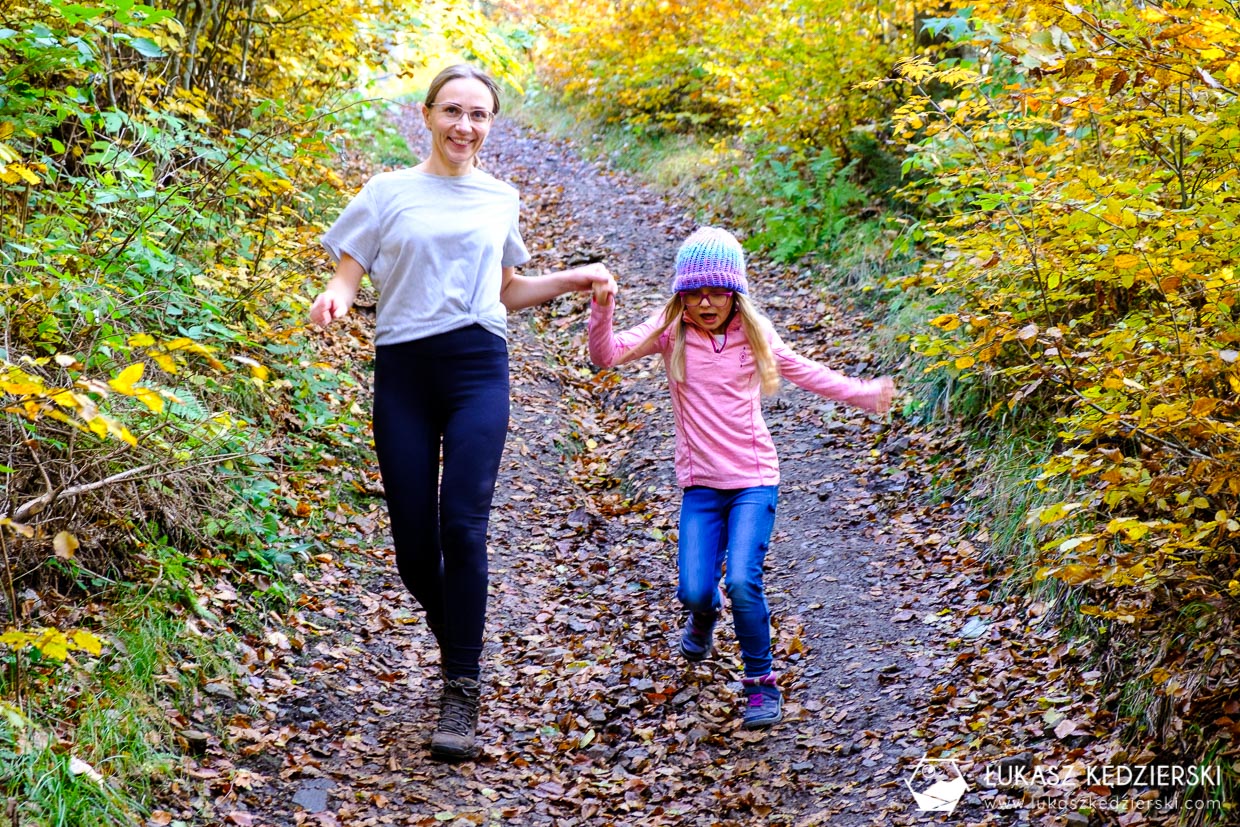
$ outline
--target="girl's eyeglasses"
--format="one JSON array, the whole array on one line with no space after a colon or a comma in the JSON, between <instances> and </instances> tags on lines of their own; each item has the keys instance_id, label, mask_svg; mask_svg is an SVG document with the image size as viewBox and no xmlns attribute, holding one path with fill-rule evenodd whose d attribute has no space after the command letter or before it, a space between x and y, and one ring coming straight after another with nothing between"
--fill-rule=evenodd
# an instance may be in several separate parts
<instances>
[{"instance_id":1,"label":"girl's eyeglasses","mask_svg":"<svg viewBox=\"0 0 1240 827\"><path fill-rule=\"evenodd\" d=\"M701 305L704 300L708 301L713 307L725 307L734 295L734 291L728 290L717 292L708 292L701 290L691 290L689 291L682 291L680 294L685 304L692 307Z\"/></svg>"},{"instance_id":2,"label":"girl's eyeglasses","mask_svg":"<svg viewBox=\"0 0 1240 827\"><path fill-rule=\"evenodd\" d=\"M456 122L467 116L469 121L475 125L484 125L490 122L494 117L494 113L485 109L475 109L467 110L454 103L433 103L427 104L427 108L437 108L442 117L450 122Z\"/></svg>"}]
</instances>

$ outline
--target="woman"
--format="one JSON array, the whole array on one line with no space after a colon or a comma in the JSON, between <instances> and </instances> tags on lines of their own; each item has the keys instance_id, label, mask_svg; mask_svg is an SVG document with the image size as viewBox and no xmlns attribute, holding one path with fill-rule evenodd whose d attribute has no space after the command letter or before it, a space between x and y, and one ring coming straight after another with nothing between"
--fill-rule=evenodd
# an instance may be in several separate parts
<instances>
[{"instance_id":1,"label":"woman","mask_svg":"<svg viewBox=\"0 0 1240 827\"><path fill-rule=\"evenodd\" d=\"M476 159L500 107L497 85L488 75L466 64L446 68L431 83L420 112L431 137L430 157L413 168L382 173L370 180L323 237L324 246L338 263L333 277L309 310L312 322L324 326L349 312L364 272L369 274L379 294L376 331L374 434L400 577L424 610L440 649L444 683L439 720L431 741L431 755L448 761L473 757L480 688L479 677L488 580L486 537L491 502L508 425L509 397L505 312L533 306L570 291L584 291L610 277L599 264L536 278L517 276L514 268L530 259L518 227L518 191L477 168Z\"/></svg>"}]
</instances>

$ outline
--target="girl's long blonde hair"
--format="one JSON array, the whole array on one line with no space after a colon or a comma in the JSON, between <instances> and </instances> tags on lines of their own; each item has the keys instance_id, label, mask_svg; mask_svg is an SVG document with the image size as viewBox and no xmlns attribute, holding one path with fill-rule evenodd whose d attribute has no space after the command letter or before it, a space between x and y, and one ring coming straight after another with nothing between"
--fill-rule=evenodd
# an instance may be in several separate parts
<instances>
[{"instance_id":1,"label":"girl's long blonde hair","mask_svg":"<svg viewBox=\"0 0 1240 827\"><path fill-rule=\"evenodd\" d=\"M754 362L756 376L762 395L772 395L779 390L780 376L775 357L770 346L769 335L772 325L745 293L733 292L733 312L740 316L743 332L750 346ZM645 347L657 342L666 331L670 331L673 344L670 356L665 359L665 368L670 378L678 382L686 382L685 349L688 324L684 319L686 306L680 293L675 293L663 309L661 324L637 347Z\"/></svg>"}]
</instances>

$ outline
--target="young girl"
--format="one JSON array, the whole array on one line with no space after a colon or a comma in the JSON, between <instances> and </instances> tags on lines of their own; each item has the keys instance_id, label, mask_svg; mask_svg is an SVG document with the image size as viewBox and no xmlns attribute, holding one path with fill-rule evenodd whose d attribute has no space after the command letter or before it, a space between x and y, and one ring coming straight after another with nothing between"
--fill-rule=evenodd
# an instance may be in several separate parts
<instances>
[{"instance_id":1,"label":"young girl","mask_svg":"<svg viewBox=\"0 0 1240 827\"><path fill-rule=\"evenodd\" d=\"M895 386L889 377L868 381L849 378L792 352L749 298L743 252L736 238L720 228L704 227L693 233L677 251L671 299L661 312L625 333L612 333L614 280L594 284L589 331L590 358L599 366L610 367L656 353L661 354L669 379L675 423L675 464L678 483L684 488L679 529L679 599L690 612L678 646L685 659L699 662L711 653L714 627L722 606L719 582L723 576L744 663L743 689L747 697L742 724L747 728L767 727L782 719L782 698L772 666L769 614L763 583L763 566L775 518L779 474L775 448L761 414L760 396L776 392L781 376L819 395L879 413L888 410Z\"/></svg>"}]
</instances>

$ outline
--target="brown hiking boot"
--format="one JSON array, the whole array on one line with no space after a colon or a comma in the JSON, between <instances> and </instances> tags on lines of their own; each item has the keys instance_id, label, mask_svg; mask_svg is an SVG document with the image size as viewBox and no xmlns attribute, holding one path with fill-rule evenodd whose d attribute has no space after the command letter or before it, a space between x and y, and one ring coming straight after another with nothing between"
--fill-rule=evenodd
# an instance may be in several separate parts
<instances>
[{"instance_id":1,"label":"brown hiking boot","mask_svg":"<svg viewBox=\"0 0 1240 827\"><path fill-rule=\"evenodd\" d=\"M445 679L438 724L432 736L430 749L433 758L451 761L469 759L477 755L478 749L475 743L475 733L479 708L480 686L479 681L468 678Z\"/></svg>"}]
</instances>

